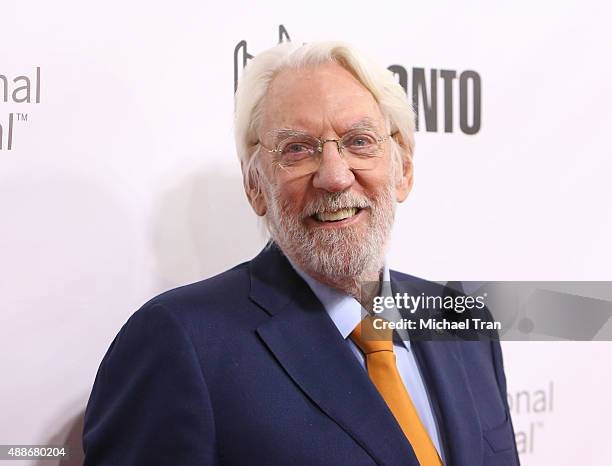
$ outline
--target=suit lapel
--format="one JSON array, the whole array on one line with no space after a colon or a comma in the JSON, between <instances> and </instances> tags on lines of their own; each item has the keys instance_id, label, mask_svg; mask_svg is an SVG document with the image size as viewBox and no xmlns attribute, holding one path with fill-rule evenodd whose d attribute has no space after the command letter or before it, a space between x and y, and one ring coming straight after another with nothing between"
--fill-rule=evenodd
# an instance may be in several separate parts
<instances>
[{"instance_id":1,"label":"suit lapel","mask_svg":"<svg viewBox=\"0 0 612 466\"><path fill-rule=\"evenodd\" d=\"M432 340L432 335L421 332L417 334L411 333L411 344L416 356L431 398L434 410L440 423L441 434L445 448L447 464L458 466L478 466L482 464L483 450L482 431L477 410L464 367L464 363L461 354L460 345L472 343L446 339ZM401 280L392 272L391 277L393 293L421 294L423 287L409 281Z\"/></svg>"},{"instance_id":2,"label":"suit lapel","mask_svg":"<svg viewBox=\"0 0 612 466\"><path fill-rule=\"evenodd\" d=\"M307 285L297 274L275 245L270 245L251 262L251 299L267 311L272 317L257 329L257 333L296 385L328 416L350 435L378 464L393 465L419 465L412 449L385 403L319 301Z\"/></svg>"}]
</instances>

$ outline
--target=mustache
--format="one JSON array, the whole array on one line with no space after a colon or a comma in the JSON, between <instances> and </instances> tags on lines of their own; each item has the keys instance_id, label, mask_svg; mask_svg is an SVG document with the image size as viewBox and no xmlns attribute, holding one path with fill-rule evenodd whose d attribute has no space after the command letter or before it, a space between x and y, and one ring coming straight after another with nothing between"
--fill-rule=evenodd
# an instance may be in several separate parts
<instances>
[{"instance_id":1,"label":"mustache","mask_svg":"<svg viewBox=\"0 0 612 466\"><path fill-rule=\"evenodd\" d=\"M303 217L306 218L316 214L317 213L327 211L335 211L343 209L356 208L362 209L372 207L372 202L366 197L352 193L344 192L338 193L326 193L308 202L305 206L302 212Z\"/></svg>"}]
</instances>

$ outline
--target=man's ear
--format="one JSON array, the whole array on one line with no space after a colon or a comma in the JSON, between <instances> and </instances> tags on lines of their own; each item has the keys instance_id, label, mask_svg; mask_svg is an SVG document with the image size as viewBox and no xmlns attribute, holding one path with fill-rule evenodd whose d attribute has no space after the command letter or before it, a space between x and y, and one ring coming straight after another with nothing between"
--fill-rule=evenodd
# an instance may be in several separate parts
<instances>
[{"instance_id":1,"label":"man's ear","mask_svg":"<svg viewBox=\"0 0 612 466\"><path fill-rule=\"evenodd\" d=\"M244 164L241 160L241 168L243 172L243 184L247 198L257 216L264 216L267 211L267 204L262 189L261 191L259 173L255 173L257 168L250 173L244 173ZM247 181L247 176L248 178L248 184Z\"/></svg>"},{"instance_id":2,"label":"man's ear","mask_svg":"<svg viewBox=\"0 0 612 466\"><path fill-rule=\"evenodd\" d=\"M267 211L267 205L264 196L263 192L255 193L255 189L251 189L251 194L247 193L249 200L253 209L258 216L264 216Z\"/></svg>"},{"instance_id":3,"label":"man's ear","mask_svg":"<svg viewBox=\"0 0 612 466\"><path fill-rule=\"evenodd\" d=\"M413 184L413 170L412 155L409 148L404 142L399 132L393 136L399 148L401 155L402 166L401 167L401 173L396 175L396 185L395 189L397 202L403 202L407 197L411 191Z\"/></svg>"}]
</instances>

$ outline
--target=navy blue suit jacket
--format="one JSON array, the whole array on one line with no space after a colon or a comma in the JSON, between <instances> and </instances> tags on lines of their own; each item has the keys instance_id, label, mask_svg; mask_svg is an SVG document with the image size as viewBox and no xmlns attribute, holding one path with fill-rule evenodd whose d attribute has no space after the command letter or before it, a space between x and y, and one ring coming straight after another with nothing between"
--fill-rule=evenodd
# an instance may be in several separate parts
<instances>
[{"instance_id":1,"label":"navy blue suit jacket","mask_svg":"<svg viewBox=\"0 0 612 466\"><path fill-rule=\"evenodd\" d=\"M419 465L413 451L385 403L316 297L275 245L265 248L257 257L215 277L166 292L148 302L130 318L113 341L100 366L85 415L84 433L85 465L173 466L190 465ZM506 396L506 385L499 342L485 341L412 341L413 346L431 396L442 436L448 464L460 466L518 465L518 458ZM391 276L394 293L407 286L426 291L440 286L392 270Z\"/></svg>"}]
</instances>

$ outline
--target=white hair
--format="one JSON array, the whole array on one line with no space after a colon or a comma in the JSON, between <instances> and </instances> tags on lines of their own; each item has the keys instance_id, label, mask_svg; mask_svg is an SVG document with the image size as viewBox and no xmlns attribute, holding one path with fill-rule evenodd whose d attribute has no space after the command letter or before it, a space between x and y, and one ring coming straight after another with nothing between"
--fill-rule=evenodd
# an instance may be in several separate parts
<instances>
[{"instance_id":1,"label":"white hair","mask_svg":"<svg viewBox=\"0 0 612 466\"><path fill-rule=\"evenodd\" d=\"M402 151L395 139L391 139L391 153L397 179L401 173L397 168L411 162L414 149L415 114L407 95L389 70L366 59L344 42L315 42L302 45L288 42L277 45L259 54L248 63L240 79L235 98L235 142L242 169L244 184L247 192L255 191L255 197L260 194L260 174L254 161L259 139L258 135L264 98L271 82L278 72L285 69L300 68L334 62L351 72L371 93L377 102L391 134L399 133L405 150ZM406 154L408 160L402 160L402 152Z\"/></svg>"}]
</instances>

